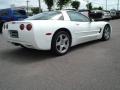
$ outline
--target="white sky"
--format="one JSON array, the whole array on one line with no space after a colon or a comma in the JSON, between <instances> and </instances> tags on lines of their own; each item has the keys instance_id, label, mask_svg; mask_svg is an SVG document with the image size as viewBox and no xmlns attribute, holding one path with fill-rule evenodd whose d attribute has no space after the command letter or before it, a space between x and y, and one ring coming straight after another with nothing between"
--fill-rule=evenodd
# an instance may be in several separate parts
<instances>
[{"instance_id":1,"label":"white sky","mask_svg":"<svg viewBox=\"0 0 120 90\"><path fill-rule=\"evenodd\" d=\"M11 4L15 4L15 6L26 6L26 0L0 0L0 10L2 8L6 8L10 7ZM89 0L89 2L92 2L94 6L103 6L101 7L106 8L105 4L106 6L106 0ZM119 0L107 0L108 2L108 9L114 9L112 8L117 9L117 1ZM29 4L31 6L37 7L38 5L38 0L28 0L30 1ZM81 9L86 8L86 1L88 0L77 0L81 2L81 4L80 8L83 8ZM44 0L41 0L41 3L42 9L46 9L47 8L43 1Z\"/></svg>"}]
</instances>

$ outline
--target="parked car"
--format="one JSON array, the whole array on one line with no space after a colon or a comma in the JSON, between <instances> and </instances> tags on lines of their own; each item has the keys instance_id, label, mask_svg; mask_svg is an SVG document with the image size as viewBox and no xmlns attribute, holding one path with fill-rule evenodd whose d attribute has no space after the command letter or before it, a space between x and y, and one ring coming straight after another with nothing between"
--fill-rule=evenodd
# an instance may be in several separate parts
<instances>
[{"instance_id":1,"label":"parked car","mask_svg":"<svg viewBox=\"0 0 120 90\"><path fill-rule=\"evenodd\" d=\"M120 17L120 11L118 11L120 10L116 11L116 18L119 19Z\"/></svg>"},{"instance_id":2,"label":"parked car","mask_svg":"<svg viewBox=\"0 0 120 90\"><path fill-rule=\"evenodd\" d=\"M63 55L67 53L70 48L71 47L79 44L82 43L94 40L109 40L111 35L111 25L107 22L102 21L98 22L96 22L83 15L76 11L70 10L63 10L61 11L56 11L44 12L28 18L23 21L14 21L5 23L3 27L3 35L6 39L9 42L13 44L18 46L18 45L23 47L36 49L41 50L50 50L55 53L53 54L59 55Z\"/></svg>"},{"instance_id":3,"label":"parked car","mask_svg":"<svg viewBox=\"0 0 120 90\"><path fill-rule=\"evenodd\" d=\"M111 16L110 11L97 10L92 10L91 13L91 17L97 21L100 20L110 20L111 18Z\"/></svg>"},{"instance_id":4,"label":"parked car","mask_svg":"<svg viewBox=\"0 0 120 90\"><path fill-rule=\"evenodd\" d=\"M114 10L110 10L111 17L114 19L115 18L116 18L117 13L116 15L116 10L112 9Z\"/></svg>"},{"instance_id":5,"label":"parked car","mask_svg":"<svg viewBox=\"0 0 120 90\"><path fill-rule=\"evenodd\" d=\"M2 27L3 23L10 21L15 21L22 20L28 17L27 16L27 15L25 10L21 9L13 9L10 8L6 9L1 9L0 12L0 23ZM1 28L0 31L1 33Z\"/></svg>"},{"instance_id":6,"label":"parked car","mask_svg":"<svg viewBox=\"0 0 120 90\"><path fill-rule=\"evenodd\" d=\"M120 11L118 10L111 9L113 10L110 11L112 19L116 19L120 18Z\"/></svg>"},{"instance_id":7,"label":"parked car","mask_svg":"<svg viewBox=\"0 0 120 90\"><path fill-rule=\"evenodd\" d=\"M102 17L105 21L105 19L110 20L111 18L111 16L110 11L103 11L103 16Z\"/></svg>"}]
</instances>

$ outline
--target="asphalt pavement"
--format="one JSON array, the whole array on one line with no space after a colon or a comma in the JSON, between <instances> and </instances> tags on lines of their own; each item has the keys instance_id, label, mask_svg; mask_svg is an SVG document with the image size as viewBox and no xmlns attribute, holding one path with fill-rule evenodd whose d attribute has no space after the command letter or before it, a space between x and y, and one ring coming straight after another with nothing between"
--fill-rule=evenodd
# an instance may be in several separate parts
<instances>
[{"instance_id":1,"label":"asphalt pavement","mask_svg":"<svg viewBox=\"0 0 120 90\"><path fill-rule=\"evenodd\" d=\"M108 41L95 41L79 45L72 48L71 49L68 54L58 57L53 56L49 51L45 51L29 50L14 46L8 43L3 39L2 35L0 35L0 90L120 90L120 20L114 20L110 22L113 28L112 35L111 39Z\"/></svg>"}]
</instances>

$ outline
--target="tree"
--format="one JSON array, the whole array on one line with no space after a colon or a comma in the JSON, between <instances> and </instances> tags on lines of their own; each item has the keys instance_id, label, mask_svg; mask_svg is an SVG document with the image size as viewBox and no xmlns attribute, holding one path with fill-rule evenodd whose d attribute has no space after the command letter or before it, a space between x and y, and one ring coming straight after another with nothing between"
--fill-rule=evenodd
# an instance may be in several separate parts
<instances>
[{"instance_id":1,"label":"tree","mask_svg":"<svg viewBox=\"0 0 120 90\"><path fill-rule=\"evenodd\" d=\"M87 9L91 11L93 8L92 3L89 3L86 5Z\"/></svg>"},{"instance_id":2,"label":"tree","mask_svg":"<svg viewBox=\"0 0 120 90\"><path fill-rule=\"evenodd\" d=\"M57 5L61 11L61 8L62 10L63 6L67 5L70 1L71 3L71 0L57 0Z\"/></svg>"},{"instance_id":3,"label":"tree","mask_svg":"<svg viewBox=\"0 0 120 90\"><path fill-rule=\"evenodd\" d=\"M98 7L94 7L93 10L102 10L104 9L100 6Z\"/></svg>"},{"instance_id":4,"label":"tree","mask_svg":"<svg viewBox=\"0 0 120 90\"><path fill-rule=\"evenodd\" d=\"M91 17L91 11L93 8L92 3L88 3L86 6L88 10L88 16Z\"/></svg>"},{"instance_id":5,"label":"tree","mask_svg":"<svg viewBox=\"0 0 120 90\"><path fill-rule=\"evenodd\" d=\"M38 14L39 12L39 7L33 7L35 8L31 8L31 9L33 13L34 14ZM42 10L41 11L42 13Z\"/></svg>"},{"instance_id":6,"label":"tree","mask_svg":"<svg viewBox=\"0 0 120 90\"><path fill-rule=\"evenodd\" d=\"M51 11L52 7L54 3L54 0L44 0L47 6L49 11Z\"/></svg>"},{"instance_id":7,"label":"tree","mask_svg":"<svg viewBox=\"0 0 120 90\"><path fill-rule=\"evenodd\" d=\"M98 9L99 10L103 10L103 7L99 6Z\"/></svg>"},{"instance_id":8,"label":"tree","mask_svg":"<svg viewBox=\"0 0 120 90\"><path fill-rule=\"evenodd\" d=\"M78 1L73 1L71 4L72 7L78 10L79 6L80 6L80 2Z\"/></svg>"}]
</instances>

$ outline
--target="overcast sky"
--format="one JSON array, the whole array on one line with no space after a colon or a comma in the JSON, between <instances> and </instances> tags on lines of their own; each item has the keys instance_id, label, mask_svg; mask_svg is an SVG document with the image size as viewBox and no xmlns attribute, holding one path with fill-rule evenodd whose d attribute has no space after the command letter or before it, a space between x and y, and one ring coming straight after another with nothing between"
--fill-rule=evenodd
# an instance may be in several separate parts
<instances>
[{"instance_id":1,"label":"overcast sky","mask_svg":"<svg viewBox=\"0 0 120 90\"><path fill-rule=\"evenodd\" d=\"M0 0L0 10L2 8L6 8L10 7L11 4L15 4L15 6L26 6L26 0ZM101 7L106 8L106 0L89 0L89 2L92 2L94 6L103 6ZM117 7L117 1L119 0L107 0L108 2L108 9L114 9L112 8L116 9ZM37 7L38 5L38 0L28 0L30 1L29 4L31 6ZM86 8L86 1L88 0L77 0L81 2L81 4L80 8ZM46 9L47 8L43 1L44 0L41 0L41 3L42 9Z\"/></svg>"}]
</instances>

